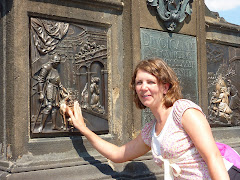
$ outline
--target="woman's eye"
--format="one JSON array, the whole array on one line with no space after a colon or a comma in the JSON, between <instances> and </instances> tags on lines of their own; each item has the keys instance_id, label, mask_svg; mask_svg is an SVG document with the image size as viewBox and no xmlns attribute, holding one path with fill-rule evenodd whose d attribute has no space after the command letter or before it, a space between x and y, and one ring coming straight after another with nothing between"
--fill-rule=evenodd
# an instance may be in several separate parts
<instances>
[{"instance_id":1,"label":"woman's eye","mask_svg":"<svg viewBox=\"0 0 240 180\"><path fill-rule=\"evenodd\" d=\"M134 84L138 85L141 85L142 83L143 82L139 81Z\"/></svg>"},{"instance_id":2,"label":"woman's eye","mask_svg":"<svg viewBox=\"0 0 240 180\"><path fill-rule=\"evenodd\" d=\"M151 84L155 84L155 82L154 81L150 81L147 83Z\"/></svg>"}]
</instances>

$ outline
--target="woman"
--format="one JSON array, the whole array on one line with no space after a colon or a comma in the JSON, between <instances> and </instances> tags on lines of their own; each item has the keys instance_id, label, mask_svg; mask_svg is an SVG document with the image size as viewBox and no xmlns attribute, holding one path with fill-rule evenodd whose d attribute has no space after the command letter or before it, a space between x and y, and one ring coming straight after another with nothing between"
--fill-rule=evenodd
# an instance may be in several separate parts
<instances>
[{"instance_id":1,"label":"woman","mask_svg":"<svg viewBox=\"0 0 240 180\"><path fill-rule=\"evenodd\" d=\"M222 158L213 138L210 127L200 107L188 100L181 99L181 93L178 81L176 75L170 67L160 59L153 59L151 60L141 61L137 66L133 75L131 84L134 94L136 106L141 109L148 107L154 115L155 119L145 125L141 132L135 139L120 147L114 145L104 140L99 137L86 127L84 122L79 104L75 101L74 108L74 115L71 110L67 108L67 112L72 119L74 125L92 144L102 155L114 162L119 163L134 159L145 154L152 149L154 161L160 166L164 165L164 172L165 180L174 179L204 179L225 180L230 179Z\"/></svg>"}]
</instances>

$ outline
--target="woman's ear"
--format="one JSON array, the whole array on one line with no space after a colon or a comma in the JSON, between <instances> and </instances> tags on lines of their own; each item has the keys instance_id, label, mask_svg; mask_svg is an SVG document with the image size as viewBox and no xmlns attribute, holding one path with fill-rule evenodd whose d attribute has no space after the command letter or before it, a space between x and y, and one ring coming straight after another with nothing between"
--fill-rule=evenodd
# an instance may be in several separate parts
<instances>
[{"instance_id":1,"label":"woman's ear","mask_svg":"<svg viewBox=\"0 0 240 180\"><path fill-rule=\"evenodd\" d=\"M166 83L163 85L164 89L163 91L164 95L168 93L167 92L169 89L170 84L168 83Z\"/></svg>"}]
</instances>

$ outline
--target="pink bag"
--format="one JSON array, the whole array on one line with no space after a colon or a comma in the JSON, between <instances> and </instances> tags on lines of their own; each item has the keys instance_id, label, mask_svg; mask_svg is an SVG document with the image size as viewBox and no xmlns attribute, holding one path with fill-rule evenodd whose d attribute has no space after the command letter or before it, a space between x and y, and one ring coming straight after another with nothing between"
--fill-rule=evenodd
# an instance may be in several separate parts
<instances>
[{"instance_id":1,"label":"pink bag","mask_svg":"<svg viewBox=\"0 0 240 180\"><path fill-rule=\"evenodd\" d=\"M240 155L233 149L229 146L225 144L217 142L216 143L216 144L222 156L227 160L232 163L237 167L240 169Z\"/></svg>"}]
</instances>

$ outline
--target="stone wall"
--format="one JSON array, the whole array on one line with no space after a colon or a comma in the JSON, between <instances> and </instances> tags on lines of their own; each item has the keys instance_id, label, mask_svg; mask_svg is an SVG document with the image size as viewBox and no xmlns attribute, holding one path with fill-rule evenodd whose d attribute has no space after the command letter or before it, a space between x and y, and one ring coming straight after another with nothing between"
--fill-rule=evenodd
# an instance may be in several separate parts
<instances>
[{"instance_id":1,"label":"stone wall","mask_svg":"<svg viewBox=\"0 0 240 180\"><path fill-rule=\"evenodd\" d=\"M183 22L178 24L177 28L170 32L166 29L166 25L158 15L156 9L144 0L20 0L2 0L0 4L1 15L0 24L0 74L1 78L0 101L0 179L96 179L163 179L163 171L153 163L151 153L133 161L117 164L111 162L99 154L84 137L69 126L58 129L50 128L55 124L51 115L46 120L46 124L40 133L39 128L43 118L43 113L36 84L39 80L40 69L45 65L57 54L61 57L60 65L56 68L62 84L67 90L72 92L85 108L84 115L90 122L89 126L102 138L117 145L124 144L138 135L143 125L152 116L147 112L142 112L135 107L129 85L134 67L142 59L149 56L162 56L181 74L183 86L187 87L186 77L194 82L193 90L183 95L199 104L211 122L210 95L214 88L208 88L212 73L218 72L208 62L212 60L210 54L220 48L224 58L218 65L226 63L228 67L238 67L239 47L239 26L231 25L222 21L205 7L203 0L196 0L190 5L192 12ZM226 120L225 124L212 123L212 129L216 140L227 143L240 152L239 124L229 125ZM98 89L101 93L91 94L92 78L97 76L101 80ZM169 48L163 53L158 46L160 41L153 41L154 37L169 41ZM60 127L64 125L61 115L58 110L56 124ZM235 75L231 68L227 68L232 76L232 84L238 88ZM153 36L152 40L143 38L144 33ZM190 63L183 60L185 57L189 58ZM97 62L92 66L88 64L92 62ZM152 46L145 45L151 41ZM188 46L189 51L183 49ZM159 45L165 47L164 43ZM214 123L218 119L213 119Z\"/></svg>"},{"instance_id":2,"label":"stone wall","mask_svg":"<svg viewBox=\"0 0 240 180\"><path fill-rule=\"evenodd\" d=\"M226 22L223 18L219 17L218 13L210 12L206 7L206 14L205 18L206 22L206 37L207 41L206 45L207 53L207 59L208 67L207 65L208 81L208 117L209 121L213 128L213 132L217 141L220 141L230 145L234 148L239 152L240 150L240 138L239 134L240 126L240 115L239 102L240 104L239 93L240 88L239 79L239 71L238 71L240 55L240 27L236 25ZM228 101L224 104L226 111L222 110L221 105L215 102L217 99L221 99L221 89L223 92L225 88L225 93Z\"/></svg>"}]
</instances>

